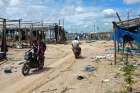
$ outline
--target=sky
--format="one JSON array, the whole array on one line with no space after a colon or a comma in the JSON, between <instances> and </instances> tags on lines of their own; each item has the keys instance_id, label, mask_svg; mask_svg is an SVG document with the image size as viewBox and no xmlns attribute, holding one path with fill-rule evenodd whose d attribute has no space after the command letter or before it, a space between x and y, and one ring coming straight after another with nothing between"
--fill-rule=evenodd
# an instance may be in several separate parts
<instances>
[{"instance_id":1,"label":"sky","mask_svg":"<svg viewBox=\"0 0 140 93\"><path fill-rule=\"evenodd\" d=\"M128 13L129 11L130 20L131 18L140 17L137 15L140 15L140 0L0 0L0 17L3 17L9 19L20 19L32 21L36 22L39 21L43 20L45 22L58 22L58 20L64 20L65 25L64 26L66 30L66 31L71 32L102 32L111 31L112 29L112 21L118 21L118 19L116 16L116 12L118 12L122 20L124 20L128 18Z\"/></svg>"}]
</instances>

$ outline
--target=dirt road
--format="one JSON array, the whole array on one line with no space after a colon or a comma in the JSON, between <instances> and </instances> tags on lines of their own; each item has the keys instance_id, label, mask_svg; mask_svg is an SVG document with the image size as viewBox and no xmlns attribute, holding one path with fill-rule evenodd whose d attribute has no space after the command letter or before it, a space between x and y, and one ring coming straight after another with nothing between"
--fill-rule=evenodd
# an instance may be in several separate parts
<instances>
[{"instance_id":1,"label":"dirt road","mask_svg":"<svg viewBox=\"0 0 140 93\"><path fill-rule=\"evenodd\" d=\"M48 45L47 51L46 54L45 67L43 71L44 72L32 73L31 74L31 75L24 77L21 73L20 68L21 70L21 65L17 65L17 61L9 62L6 64L11 64L17 67L16 71L10 74L7 74L3 73L3 69L1 69L0 78L0 93L110 93L107 91L116 91L122 88L121 78L115 78L117 70L114 66L110 65L111 62L105 59L102 59L102 62L97 62L94 58L98 55L104 55L105 53L105 49L111 48L113 46L111 42L99 41L98 42L88 43L82 43L82 58L79 59L75 59L71 50L71 46L70 44L66 45ZM96 68L96 71L90 72L88 72L84 71L84 70L87 65L90 65ZM15 56L22 60L23 55L25 51L24 50L20 50L18 56ZM79 80L77 79L78 76L81 76L85 79ZM5 64L0 67L0 68L4 67ZM16 55L17 55L17 53L16 53L11 56Z\"/></svg>"}]
</instances>

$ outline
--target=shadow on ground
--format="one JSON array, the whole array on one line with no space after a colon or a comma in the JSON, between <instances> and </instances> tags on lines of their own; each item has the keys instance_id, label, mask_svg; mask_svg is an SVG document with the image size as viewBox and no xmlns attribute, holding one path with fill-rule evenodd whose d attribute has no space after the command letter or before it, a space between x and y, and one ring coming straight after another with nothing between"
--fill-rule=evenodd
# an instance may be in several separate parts
<instances>
[{"instance_id":1,"label":"shadow on ground","mask_svg":"<svg viewBox=\"0 0 140 93\"><path fill-rule=\"evenodd\" d=\"M46 67L44 67L43 70L39 70L39 71L36 69L31 71L29 75L27 76L38 74L45 72L50 70L52 68Z\"/></svg>"},{"instance_id":2,"label":"shadow on ground","mask_svg":"<svg viewBox=\"0 0 140 93\"><path fill-rule=\"evenodd\" d=\"M79 56L79 57L75 59L85 59L87 57L83 56Z\"/></svg>"}]
</instances>

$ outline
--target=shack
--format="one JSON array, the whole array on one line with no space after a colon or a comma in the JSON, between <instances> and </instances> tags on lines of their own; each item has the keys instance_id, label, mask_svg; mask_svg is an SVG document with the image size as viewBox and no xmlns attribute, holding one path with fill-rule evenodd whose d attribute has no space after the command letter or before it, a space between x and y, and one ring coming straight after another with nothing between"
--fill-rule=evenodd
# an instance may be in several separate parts
<instances>
[{"instance_id":1,"label":"shack","mask_svg":"<svg viewBox=\"0 0 140 93\"><path fill-rule=\"evenodd\" d=\"M135 49L135 52L140 52L139 49L140 51L140 46L139 48L140 42L140 18L133 18L135 19L125 20L126 21L113 22L113 26L114 34L113 38L114 40L114 47L115 51L114 56L114 61L116 65L116 56L117 52L121 52L123 55L125 52L125 48L127 51L129 47L129 51L132 51L133 49L133 53ZM120 51L121 50L123 51Z\"/></svg>"}]
</instances>

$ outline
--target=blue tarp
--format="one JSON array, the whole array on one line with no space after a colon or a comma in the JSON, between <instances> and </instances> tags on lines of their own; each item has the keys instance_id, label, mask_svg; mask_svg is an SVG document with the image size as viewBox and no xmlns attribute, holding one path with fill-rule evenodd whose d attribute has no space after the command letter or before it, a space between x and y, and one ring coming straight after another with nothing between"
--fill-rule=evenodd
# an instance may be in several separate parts
<instances>
[{"instance_id":1,"label":"blue tarp","mask_svg":"<svg viewBox=\"0 0 140 93\"><path fill-rule=\"evenodd\" d=\"M132 32L124 30L122 29L124 28L117 27L115 30L113 37L113 40L117 40L116 41L121 43L123 39L123 37L127 35L128 37L134 39L132 40L136 40L134 41L140 44L140 32L138 31Z\"/></svg>"}]
</instances>

